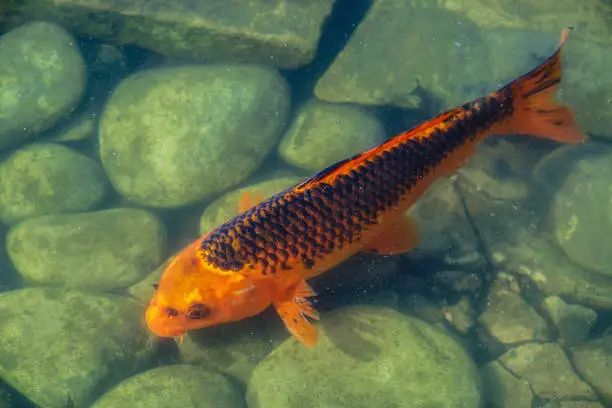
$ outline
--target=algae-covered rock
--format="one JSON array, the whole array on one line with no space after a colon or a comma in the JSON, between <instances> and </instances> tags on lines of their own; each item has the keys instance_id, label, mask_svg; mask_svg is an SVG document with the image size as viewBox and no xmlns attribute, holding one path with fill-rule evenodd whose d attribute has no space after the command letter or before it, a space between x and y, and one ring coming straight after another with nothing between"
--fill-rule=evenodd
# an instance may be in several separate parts
<instances>
[{"instance_id":1,"label":"algae-covered rock","mask_svg":"<svg viewBox=\"0 0 612 408\"><path fill-rule=\"evenodd\" d=\"M607 335L600 338L589 341L576 347L570 348L571 360L576 370L584 380L590 384L599 394L608 407L612 402L612 377L610 374L610 367L612 367L612 335Z\"/></svg>"},{"instance_id":2,"label":"algae-covered rock","mask_svg":"<svg viewBox=\"0 0 612 408\"><path fill-rule=\"evenodd\" d=\"M577 345L585 341L594 325L597 318L597 313L593 310L580 305L570 304L566 303L559 296L549 296L542 301L541 307L549 319L555 326L563 345L570 346Z\"/></svg>"},{"instance_id":3,"label":"algae-covered rock","mask_svg":"<svg viewBox=\"0 0 612 408\"><path fill-rule=\"evenodd\" d=\"M571 399L575 400L579 399L594 400L596 395L589 385L580 379L573 369L563 350L555 343L529 343L510 350L500 357L499 361L516 376L527 381L536 396L546 399Z\"/></svg>"},{"instance_id":4,"label":"algae-covered rock","mask_svg":"<svg viewBox=\"0 0 612 408\"><path fill-rule=\"evenodd\" d=\"M476 96L479 87L490 77L488 48L475 22L450 11L431 7L414 6L412 0L376 0L348 43L316 85L315 94L319 99L331 102L349 102L368 105L391 105L412 108L423 107L422 89L428 92L445 107L453 107L463 102L470 96Z\"/></svg>"},{"instance_id":5,"label":"algae-covered rock","mask_svg":"<svg viewBox=\"0 0 612 408\"><path fill-rule=\"evenodd\" d=\"M319 340L313 351L292 338L288 339L262 361L255 369L248 384L247 399L249 408L340 407L406 407L425 406L477 408L481 403L478 371L466 351L445 332L417 319L404 316L388 308L359 306L338 310L322 316Z\"/></svg>"},{"instance_id":6,"label":"algae-covered rock","mask_svg":"<svg viewBox=\"0 0 612 408\"><path fill-rule=\"evenodd\" d=\"M593 401L564 401L552 400L542 407L544 408L605 408L601 403Z\"/></svg>"},{"instance_id":7,"label":"algae-covered rock","mask_svg":"<svg viewBox=\"0 0 612 408\"><path fill-rule=\"evenodd\" d=\"M93 160L75 150L63 146L50 143L37 143L18 150L0 163L0 219L3 223L12 224L25 219L44 215L85 211L92 209L104 197L108 184L105 174L101 166Z\"/></svg>"},{"instance_id":8,"label":"algae-covered rock","mask_svg":"<svg viewBox=\"0 0 612 408\"><path fill-rule=\"evenodd\" d=\"M440 178L434 182L417 202L409 209L408 213L418 226L420 230L420 241L418 246L412 251L406 254L407 257L413 258L434 256L443 259L447 264L455 266L470 264L471 265L484 264L484 256L479 248L480 244L473 227L465 211L462 200L455 187L454 181L448 178Z\"/></svg>"},{"instance_id":9,"label":"algae-covered rock","mask_svg":"<svg viewBox=\"0 0 612 408\"><path fill-rule=\"evenodd\" d=\"M88 294L79 292L45 288L29 288L0 294L0 376L12 386L39 406L57 408L69 406L80 408L88 407L101 392L140 370L148 363L154 349L142 322L142 308L132 300L117 296Z\"/></svg>"},{"instance_id":10,"label":"algae-covered rock","mask_svg":"<svg viewBox=\"0 0 612 408\"><path fill-rule=\"evenodd\" d=\"M240 393L233 384L220 374L213 372L201 367L190 365L170 365L149 370L129 378L112 389L93 404L91 408L148 408L153 407L176 408L196 407L201 408L240 408L245 406L244 401Z\"/></svg>"},{"instance_id":11,"label":"algae-covered rock","mask_svg":"<svg viewBox=\"0 0 612 408\"><path fill-rule=\"evenodd\" d=\"M245 180L260 165L279 137L289 106L289 91L286 83L275 70L263 67L243 65L211 65L162 68L140 72L124 80L116 89L109 101L100 122L100 153L102 161L112 183L119 192L127 198L144 205L167 208L177 207L202 201Z\"/></svg>"},{"instance_id":12,"label":"algae-covered rock","mask_svg":"<svg viewBox=\"0 0 612 408\"><path fill-rule=\"evenodd\" d=\"M585 0L580 3L580 7L576 7L575 0L542 0L538 1L522 0L445 0L439 3L443 7L468 17L483 28L511 28L522 32L537 31L557 36L565 25L571 24L578 28L572 35L579 39L604 44L612 44L612 33L607 18L611 6L598 0Z\"/></svg>"},{"instance_id":13,"label":"algae-covered rock","mask_svg":"<svg viewBox=\"0 0 612 408\"><path fill-rule=\"evenodd\" d=\"M287 175L262 181L234 190L223 195L206 207L200 219L200 233L203 235L239 214L239 203L244 194L250 194L252 201L259 198L266 199L278 193L291 186L299 181L299 177Z\"/></svg>"},{"instance_id":14,"label":"algae-covered rock","mask_svg":"<svg viewBox=\"0 0 612 408\"><path fill-rule=\"evenodd\" d=\"M609 249L608 243L612 238L612 190L609 186L612 175L612 149L607 148L600 155L587 157L572 163L571 171L555 197L553 209L554 233L558 242L569 257L584 267L598 272L612 278L612 253Z\"/></svg>"},{"instance_id":15,"label":"algae-covered rock","mask_svg":"<svg viewBox=\"0 0 612 408\"><path fill-rule=\"evenodd\" d=\"M27 18L52 15L79 33L105 38L118 44L133 44L179 60L251 62L286 68L296 68L310 62L313 58L320 38L322 25L333 7L333 0L296 1L292 0L208 0L204 1L182 0L163 1L139 0L120 2L113 0L64 0L60 3L53 0L25 0L20 10Z\"/></svg>"},{"instance_id":16,"label":"algae-covered rock","mask_svg":"<svg viewBox=\"0 0 612 408\"><path fill-rule=\"evenodd\" d=\"M515 376L509 371L498 361L493 361L483 366L481 369L485 399L493 408L531 408L534 397L528 382Z\"/></svg>"},{"instance_id":17,"label":"algae-covered rock","mask_svg":"<svg viewBox=\"0 0 612 408\"><path fill-rule=\"evenodd\" d=\"M508 272L519 278L527 290L533 294L538 294L542 297L556 295L575 303L592 307L608 309L612 308L612 282L611 278L584 268L572 261L556 243L551 240L548 236L524 230L517 235L516 242L508 242L502 241L494 243L490 246L493 262L495 266Z\"/></svg>"},{"instance_id":18,"label":"algae-covered rock","mask_svg":"<svg viewBox=\"0 0 612 408\"><path fill-rule=\"evenodd\" d=\"M297 167L312 171L318 171L336 162L352 156L375 146L384 140L385 131L378 119L366 111L357 107L331 104L315 100L308 102L300 108L293 122L282 138L278 148L280 156L289 163Z\"/></svg>"},{"instance_id":19,"label":"algae-covered rock","mask_svg":"<svg viewBox=\"0 0 612 408\"><path fill-rule=\"evenodd\" d=\"M545 320L528 304L518 295L507 290L498 290L495 288L489 292L485 310L478 320L484 331L482 335L485 339L490 337L495 341L506 347L516 344L531 341L545 341L549 340L549 334L548 327Z\"/></svg>"},{"instance_id":20,"label":"algae-covered rock","mask_svg":"<svg viewBox=\"0 0 612 408\"><path fill-rule=\"evenodd\" d=\"M139 300L144 304L148 304L155 293L154 285L158 284L165 269L174 257L170 257L148 274L141 280L128 288L128 293L135 298Z\"/></svg>"},{"instance_id":21,"label":"algae-covered rock","mask_svg":"<svg viewBox=\"0 0 612 408\"><path fill-rule=\"evenodd\" d=\"M165 249L165 227L154 215L144 210L132 209L113 209L88 213L69 215L50 215L27 220L13 227L9 232L7 238L7 250L10 258L18 271L28 283L40 285L75 287L92 290L103 291L126 288L145 276L150 270L161 263Z\"/></svg>"},{"instance_id":22,"label":"algae-covered rock","mask_svg":"<svg viewBox=\"0 0 612 408\"><path fill-rule=\"evenodd\" d=\"M85 73L83 59L74 40L67 32L57 25L43 22L32 22L17 28L0 37L0 113L0 149L4 149L24 142L32 138L34 134L44 131L53 125L59 117L73 109L81 97L85 87Z\"/></svg>"}]
</instances>

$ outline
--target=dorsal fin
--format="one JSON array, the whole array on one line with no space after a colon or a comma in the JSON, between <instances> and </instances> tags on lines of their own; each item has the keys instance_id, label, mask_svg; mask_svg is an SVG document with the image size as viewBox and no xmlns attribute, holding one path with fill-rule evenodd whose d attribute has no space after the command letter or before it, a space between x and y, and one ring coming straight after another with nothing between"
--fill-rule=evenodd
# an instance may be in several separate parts
<instances>
[{"instance_id":1,"label":"dorsal fin","mask_svg":"<svg viewBox=\"0 0 612 408\"><path fill-rule=\"evenodd\" d=\"M312 176L299 183L295 188L300 190L320 181L327 176L332 174L339 168L343 165L361 156L361 154L358 154L352 157L342 160L331 165Z\"/></svg>"}]
</instances>

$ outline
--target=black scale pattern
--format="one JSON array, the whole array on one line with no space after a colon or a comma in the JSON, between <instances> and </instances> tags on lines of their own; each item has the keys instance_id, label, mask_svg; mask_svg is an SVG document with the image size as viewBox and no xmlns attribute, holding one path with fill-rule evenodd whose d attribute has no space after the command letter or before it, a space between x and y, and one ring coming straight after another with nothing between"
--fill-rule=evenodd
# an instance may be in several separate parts
<instances>
[{"instance_id":1,"label":"black scale pattern","mask_svg":"<svg viewBox=\"0 0 612 408\"><path fill-rule=\"evenodd\" d=\"M258 268L266 275L290 269L290 259L299 259L304 267L312 268L318 260L352 242L359 239L363 229L375 223L378 215L392 206L449 153L511 111L509 97L499 98L486 97L478 99L458 109L462 117L448 120L452 123L445 132L435 128L429 137L410 139L400 144L394 144L392 139L388 141L389 147L378 155L356 167L347 174L339 174L329 183L321 182L337 168L352 158L336 164L295 187L290 188L263 202L219 227L201 242L201 255L205 261L225 271L245 271ZM298 187L308 183L312 186L302 190Z\"/></svg>"}]
</instances>

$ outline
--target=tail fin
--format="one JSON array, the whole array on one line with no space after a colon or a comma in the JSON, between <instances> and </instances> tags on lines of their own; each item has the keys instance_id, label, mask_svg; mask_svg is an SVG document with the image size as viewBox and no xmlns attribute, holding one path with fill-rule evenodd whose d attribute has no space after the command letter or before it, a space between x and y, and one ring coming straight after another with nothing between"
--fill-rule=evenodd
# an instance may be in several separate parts
<instances>
[{"instance_id":1,"label":"tail fin","mask_svg":"<svg viewBox=\"0 0 612 408\"><path fill-rule=\"evenodd\" d=\"M576 123L571 109L555 101L554 97L562 77L562 48L569 34L569 29L564 29L562 33L559 46L555 53L539 66L505 86L500 92L509 92L513 103L513 115L492 131L498 133L526 134L551 139L559 142L572 143L584 141L588 138L581 132Z\"/></svg>"}]
</instances>

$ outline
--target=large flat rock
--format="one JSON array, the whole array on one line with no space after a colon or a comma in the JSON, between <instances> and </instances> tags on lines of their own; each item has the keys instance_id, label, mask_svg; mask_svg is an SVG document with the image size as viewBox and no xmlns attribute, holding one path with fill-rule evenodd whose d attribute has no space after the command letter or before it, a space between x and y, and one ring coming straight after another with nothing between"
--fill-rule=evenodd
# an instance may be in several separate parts
<instances>
[{"instance_id":1,"label":"large flat rock","mask_svg":"<svg viewBox=\"0 0 612 408\"><path fill-rule=\"evenodd\" d=\"M118 44L134 44L173 58L201 61L255 62L285 68L295 68L310 62L315 53L324 20L331 11L333 0L312 0L306 1L284 0L171 0L25 0L22 9L23 15L29 18L43 18L59 21L79 33L104 38Z\"/></svg>"}]
</instances>

